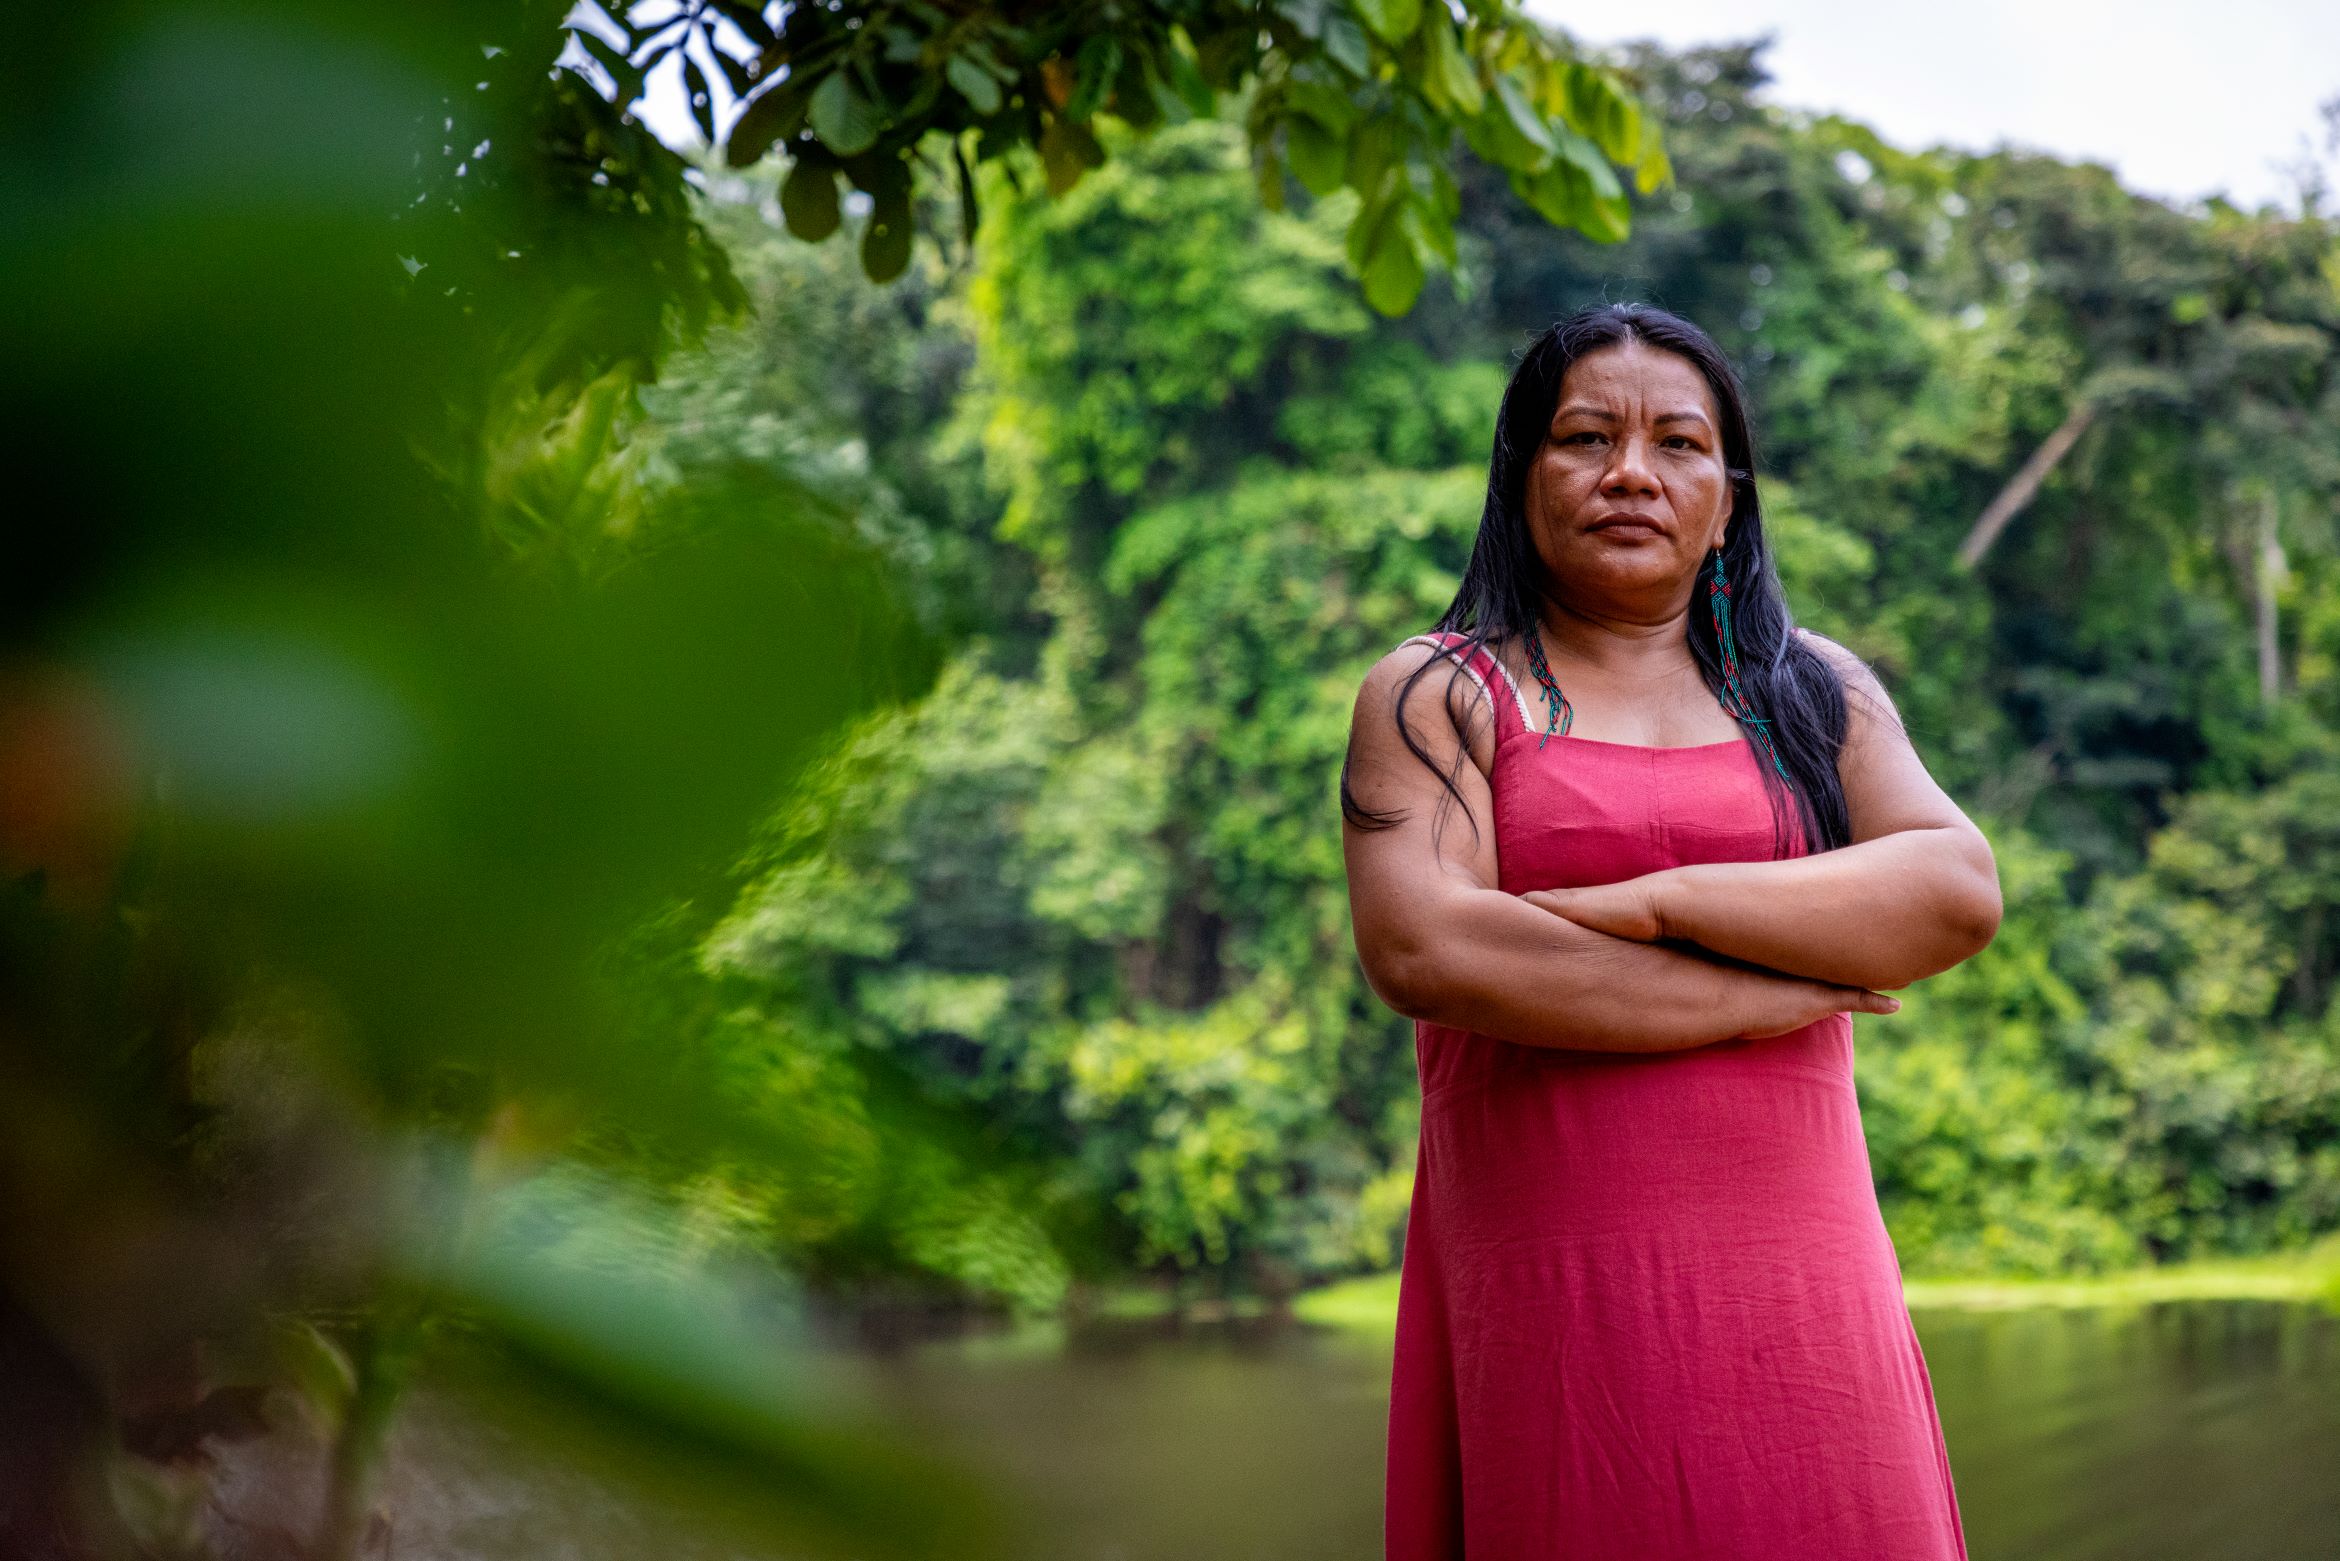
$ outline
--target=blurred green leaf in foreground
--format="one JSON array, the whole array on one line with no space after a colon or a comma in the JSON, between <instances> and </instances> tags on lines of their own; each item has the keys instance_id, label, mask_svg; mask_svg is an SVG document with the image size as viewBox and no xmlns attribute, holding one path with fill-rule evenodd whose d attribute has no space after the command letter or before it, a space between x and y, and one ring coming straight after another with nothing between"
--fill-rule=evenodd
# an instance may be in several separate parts
<instances>
[{"instance_id":1,"label":"blurred green leaf in foreground","mask_svg":"<svg viewBox=\"0 0 2340 1561\"><path fill-rule=\"evenodd\" d=\"M811 1183L824 1173L784 1110L733 1085L716 1012L649 1028L641 928L682 928L820 733L929 681L935 658L875 557L776 475L733 469L679 484L639 460L637 392L666 353L745 301L690 209L680 161L563 70L558 10L268 5L49 7L20 20L0 113L0 253L13 293L0 330L17 497L0 592L0 1553L26 1557L224 1554L271 1535L272 1553L343 1556L391 1538L368 1493L402 1386L420 1369L503 1383L573 1433L609 1433L794 1543L862 1555L986 1554L977 1494L799 1379L803 1330L757 1314L678 1194L633 1223L670 1232L665 1267L631 1257L594 1269L509 1206L593 1168L670 1189L730 1155ZM313 1432L318 1493L263 1490L227 1511L205 1476L219 1447L297 1429ZM571 1194L576 1230L613 1220L614 1198ZM892 1124L874 1084L855 1120L883 1138Z\"/></svg>"}]
</instances>

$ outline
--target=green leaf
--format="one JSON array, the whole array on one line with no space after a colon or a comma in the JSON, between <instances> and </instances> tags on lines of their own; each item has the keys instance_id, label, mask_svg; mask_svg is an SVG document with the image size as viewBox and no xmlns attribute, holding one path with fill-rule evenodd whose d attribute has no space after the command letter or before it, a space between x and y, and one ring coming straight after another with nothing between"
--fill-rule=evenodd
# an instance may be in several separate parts
<instances>
[{"instance_id":1,"label":"green leaf","mask_svg":"<svg viewBox=\"0 0 2340 1561\"><path fill-rule=\"evenodd\" d=\"M1423 84L1436 104L1466 117L1480 113L1485 97L1474 65L1464 52L1442 3L1431 7L1423 33L1428 67Z\"/></svg>"},{"instance_id":2,"label":"green leaf","mask_svg":"<svg viewBox=\"0 0 2340 1561\"><path fill-rule=\"evenodd\" d=\"M1401 127L1389 114L1374 114L1359 121L1350 132L1347 165L1347 181L1370 205L1399 158Z\"/></svg>"},{"instance_id":3,"label":"green leaf","mask_svg":"<svg viewBox=\"0 0 2340 1561\"><path fill-rule=\"evenodd\" d=\"M1124 52L1122 63L1114 78L1109 104L1112 111L1133 128L1143 131L1158 125L1165 116L1155 85L1151 51L1143 45L1133 45Z\"/></svg>"},{"instance_id":4,"label":"green leaf","mask_svg":"<svg viewBox=\"0 0 2340 1561\"><path fill-rule=\"evenodd\" d=\"M803 127L806 116L806 98L793 75L779 81L749 103L734 122L725 151L727 164L741 169L757 162L776 142L793 137Z\"/></svg>"},{"instance_id":5,"label":"green leaf","mask_svg":"<svg viewBox=\"0 0 2340 1561\"><path fill-rule=\"evenodd\" d=\"M1602 150L1612 162L1629 163L1634 160L1642 141L1644 116L1639 105L1623 94L1612 92L1602 117L1598 139Z\"/></svg>"},{"instance_id":6,"label":"green leaf","mask_svg":"<svg viewBox=\"0 0 2340 1561\"><path fill-rule=\"evenodd\" d=\"M780 188L780 202L786 226L797 238L815 243L827 239L840 226L840 203L834 170L825 164L799 158L792 167Z\"/></svg>"},{"instance_id":7,"label":"green leaf","mask_svg":"<svg viewBox=\"0 0 2340 1561\"><path fill-rule=\"evenodd\" d=\"M1050 120L1040 139L1038 147L1051 194L1061 196L1073 188L1087 169L1101 165L1104 160L1103 149L1089 129L1059 116Z\"/></svg>"},{"instance_id":8,"label":"green leaf","mask_svg":"<svg viewBox=\"0 0 2340 1561\"><path fill-rule=\"evenodd\" d=\"M1325 57L1358 78L1369 78L1371 74L1370 43L1364 30L1354 18L1345 12L1336 12L1327 17L1322 41Z\"/></svg>"},{"instance_id":9,"label":"green leaf","mask_svg":"<svg viewBox=\"0 0 2340 1561\"><path fill-rule=\"evenodd\" d=\"M713 119L712 93L705 74L695 61L685 58L683 67L687 104L695 125L708 146L714 146L716 136Z\"/></svg>"},{"instance_id":10,"label":"green leaf","mask_svg":"<svg viewBox=\"0 0 2340 1561\"><path fill-rule=\"evenodd\" d=\"M1262 204L1269 211L1282 212L1286 206L1284 184L1284 165L1271 141L1264 141L1254 145L1254 168L1257 191Z\"/></svg>"},{"instance_id":11,"label":"green leaf","mask_svg":"<svg viewBox=\"0 0 2340 1561\"><path fill-rule=\"evenodd\" d=\"M1611 175L1606 191L1598 189L1583 163L1562 157L1532 176L1515 173L1511 179L1514 191L1554 225L1575 228L1598 242L1613 243L1622 240L1630 229L1630 208L1626 197Z\"/></svg>"},{"instance_id":12,"label":"green leaf","mask_svg":"<svg viewBox=\"0 0 2340 1561\"><path fill-rule=\"evenodd\" d=\"M597 64L612 77L616 95L614 101L621 105L629 104L641 96L643 71L631 64L627 57L590 30L580 27L569 29L570 34Z\"/></svg>"},{"instance_id":13,"label":"green leaf","mask_svg":"<svg viewBox=\"0 0 2340 1561\"><path fill-rule=\"evenodd\" d=\"M1603 196L1590 203L1577 226L1590 237L1604 243L1622 242L1630 232L1630 209L1628 201L1621 190L1613 196Z\"/></svg>"},{"instance_id":14,"label":"green leaf","mask_svg":"<svg viewBox=\"0 0 2340 1561\"><path fill-rule=\"evenodd\" d=\"M1529 144L1547 154L1555 149L1549 126L1531 102L1518 78L1510 72L1500 72L1494 78L1495 95L1508 124Z\"/></svg>"},{"instance_id":15,"label":"green leaf","mask_svg":"<svg viewBox=\"0 0 2340 1561\"><path fill-rule=\"evenodd\" d=\"M775 41L775 36L763 16L761 7L746 0L713 0L714 9L731 21L757 49L769 48Z\"/></svg>"},{"instance_id":16,"label":"green leaf","mask_svg":"<svg viewBox=\"0 0 2340 1561\"><path fill-rule=\"evenodd\" d=\"M1344 144L1314 120L1304 115L1296 115L1286 121L1286 151L1293 173L1311 194L1321 197L1328 196L1341 188L1345 180L1347 158Z\"/></svg>"},{"instance_id":17,"label":"green leaf","mask_svg":"<svg viewBox=\"0 0 2340 1561\"><path fill-rule=\"evenodd\" d=\"M1314 76L1293 75L1285 84L1285 98L1292 108L1306 115L1334 137L1346 136L1357 115L1356 104L1346 91Z\"/></svg>"},{"instance_id":18,"label":"green leaf","mask_svg":"<svg viewBox=\"0 0 2340 1561\"><path fill-rule=\"evenodd\" d=\"M1635 159L1636 168L1635 189L1644 196L1652 193L1673 179L1670 159L1665 151L1655 115L1644 115L1642 140Z\"/></svg>"},{"instance_id":19,"label":"green leaf","mask_svg":"<svg viewBox=\"0 0 2340 1561\"><path fill-rule=\"evenodd\" d=\"M945 65L945 74L950 84L978 114L987 117L999 111L1002 101L1002 89L997 79L965 54L959 53L951 56Z\"/></svg>"},{"instance_id":20,"label":"green leaf","mask_svg":"<svg viewBox=\"0 0 2340 1561\"><path fill-rule=\"evenodd\" d=\"M1393 48L1402 43L1413 34L1420 21L1422 8L1421 0L1352 0L1355 10L1369 28Z\"/></svg>"},{"instance_id":21,"label":"green leaf","mask_svg":"<svg viewBox=\"0 0 2340 1561\"><path fill-rule=\"evenodd\" d=\"M1434 254L1450 266L1457 263L1457 250L1451 226L1443 222L1421 200L1410 198L1400 203L1398 210L1399 223L1417 257Z\"/></svg>"},{"instance_id":22,"label":"green leaf","mask_svg":"<svg viewBox=\"0 0 2340 1561\"><path fill-rule=\"evenodd\" d=\"M736 100L744 100L754 91L755 79L741 62L720 50L715 50L713 56Z\"/></svg>"},{"instance_id":23,"label":"green leaf","mask_svg":"<svg viewBox=\"0 0 2340 1561\"><path fill-rule=\"evenodd\" d=\"M1274 9L1286 18L1303 37L1313 42L1320 39L1327 19L1328 0L1277 0Z\"/></svg>"},{"instance_id":24,"label":"green leaf","mask_svg":"<svg viewBox=\"0 0 2340 1561\"><path fill-rule=\"evenodd\" d=\"M1569 126L1556 126L1556 150L1562 158L1580 168L1588 179L1592 193L1598 198L1607 199L1621 194L1622 187L1614 171L1600 149L1590 140Z\"/></svg>"},{"instance_id":25,"label":"green leaf","mask_svg":"<svg viewBox=\"0 0 2340 1561\"><path fill-rule=\"evenodd\" d=\"M1168 83L1188 111L1197 118L1208 117L1215 111L1216 102L1214 90L1203 75L1196 57L1185 48L1174 44L1168 51Z\"/></svg>"},{"instance_id":26,"label":"green leaf","mask_svg":"<svg viewBox=\"0 0 2340 1561\"><path fill-rule=\"evenodd\" d=\"M1382 216L1369 243L1363 277L1365 296L1369 305L1386 316L1404 315L1417 299L1426 278L1423 263L1404 222L1400 219L1403 203L1395 203Z\"/></svg>"},{"instance_id":27,"label":"green leaf","mask_svg":"<svg viewBox=\"0 0 2340 1561\"><path fill-rule=\"evenodd\" d=\"M1345 246L1351 267L1361 276L1365 270L1381 224L1402 192L1396 178L1385 176L1377 188L1367 192L1345 235Z\"/></svg>"},{"instance_id":28,"label":"green leaf","mask_svg":"<svg viewBox=\"0 0 2340 1561\"><path fill-rule=\"evenodd\" d=\"M1120 43L1111 34L1099 33L1084 41L1075 58L1076 84L1064 107L1064 116L1076 122L1087 122L1102 101L1123 60Z\"/></svg>"},{"instance_id":29,"label":"green leaf","mask_svg":"<svg viewBox=\"0 0 2340 1561\"><path fill-rule=\"evenodd\" d=\"M1570 161L1556 160L1535 173L1514 172L1510 180L1514 192L1549 222L1557 226L1575 228L1593 198L1589 180L1582 168Z\"/></svg>"},{"instance_id":30,"label":"green leaf","mask_svg":"<svg viewBox=\"0 0 2340 1561\"><path fill-rule=\"evenodd\" d=\"M861 247L861 260L865 275L873 282L890 282L902 274L910 258L913 227L910 201L906 189L877 196L864 230Z\"/></svg>"},{"instance_id":31,"label":"green leaf","mask_svg":"<svg viewBox=\"0 0 2340 1561\"><path fill-rule=\"evenodd\" d=\"M846 157L873 147L884 124L883 115L854 81L848 70L841 66L831 71L813 92L809 105L809 121L818 138L833 152Z\"/></svg>"}]
</instances>

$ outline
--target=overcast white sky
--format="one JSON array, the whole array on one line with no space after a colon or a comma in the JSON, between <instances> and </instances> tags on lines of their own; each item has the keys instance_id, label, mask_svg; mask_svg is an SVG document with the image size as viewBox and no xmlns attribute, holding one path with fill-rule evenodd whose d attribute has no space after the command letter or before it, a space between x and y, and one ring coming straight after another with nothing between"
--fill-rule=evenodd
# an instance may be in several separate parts
<instances>
[{"instance_id":1,"label":"overcast white sky","mask_svg":"<svg viewBox=\"0 0 2340 1561\"><path fill-rule=\"evenodd\" d=\"M2312 147L2328 174L2340 174L2324 143L2318 104L2340 95L2340 0L1963 0L1956 5L1801 0L1672 0L1656 5L1596 5L1583 0L1527 0L1527 9L1594 45L1650 36L1669 46L1777 34L1767 57L1777 104L1846 114L1908 150L1943 143L1983 151L2005 142L2109 164L2132 189L2184 201L2219 192L2247 207L2271 199L2291 207L2296 184L2278 169Z\"/></svg>"}]
</instances>

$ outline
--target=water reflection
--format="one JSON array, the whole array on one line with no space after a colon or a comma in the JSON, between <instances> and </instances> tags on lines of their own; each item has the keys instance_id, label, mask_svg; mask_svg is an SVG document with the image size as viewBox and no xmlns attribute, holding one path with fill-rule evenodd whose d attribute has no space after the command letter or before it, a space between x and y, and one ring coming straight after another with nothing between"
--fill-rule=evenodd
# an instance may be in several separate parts
<instances>
[{"instance_id":1,"label":"water reflection","mask_svg":"<svg viewBox=\"0 0 2340 1561\"><path fill-rule=\"evenodd\" d=\"M1128 1321L982 1335L837 1356L838 1388L857 1393L997 1478L1024 1531L1009 1553L1036 1561L1378 1561L1389 1350L1378 1338L1253 1322L1183 1327ZM2124 1310L1918 1311L1975 1561L2325 1561L2340 1556L2340 1316L2296 1302L2180 1302ZM764 1558L719 1532L711 1514L608 1469L580 1470L484 1417L488 1406L420 1393L396 1437L387 1489L403 1556Z\"/></svg>"},{"instance_id":2,"label":"water reflection","mask_svg":"<svg viewBox=\"0 0 2340 1561\"><path fill-rule=\"evenodd\" d=\"M2340 1557L2340 1317L2303 1305L2234 1300L2124 1309L1916 1314L1934 1381L1974 1557L2218 1561Z\"/></svg>"},{"instance_id":3,"label":"water reflection","mask_svg":"<svg viewBox=\"0 0 2340 1561\"><path fill-rule=\"evenodd\" d=\"M2340 1557L2340 1318L2311 1306L2262 1302L2187 1302L2120 1310L1918 1312L1975 1561L2289 1561ZM1010 1484L1031 1518L1034 1561L1378 1561L1388 1353L1367 1341L1300 1328L1235 1327L1172 1332L1127 1323L1058 1337L929 1345L872 1367L899 1412L951 1439Z\"/></svg>"}]
</instances>

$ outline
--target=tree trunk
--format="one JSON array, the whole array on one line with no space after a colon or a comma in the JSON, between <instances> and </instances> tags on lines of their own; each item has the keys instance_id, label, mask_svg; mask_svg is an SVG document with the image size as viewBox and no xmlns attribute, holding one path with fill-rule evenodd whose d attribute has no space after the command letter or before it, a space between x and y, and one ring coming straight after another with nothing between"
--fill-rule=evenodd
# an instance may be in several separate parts
<instances>
[{"instance_id":1,"label":"tree trunk","mask_svg":"<svg viewBox=\"0 0 2340 1561\"><path fill-rule=\"evenodd\" d=\"M2277 530L2278 508L2275 491L2271 483L2263 491L2259 518L2256 581L2256 619L2260 693L2263 705L2272 709L2280 697L2280 661L2277 594L2286 572L2286 560Z\"/></svg>"},{"instance_id":2,"label":"tree trunk","mask_svg":"<svg viewBox=\"0 0 2340 1561\"><path fill-rule=\"evenodd\" d=\"M2044 480L2092 422L2096 412L2096 404L2084 399L2075 405L2065 420L2038 448L1986 508L1960 546L1957 557L1960 568L1972 570L2008 524L2031 500Z\"/></svg>"}]
</instances>

